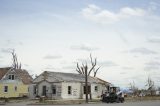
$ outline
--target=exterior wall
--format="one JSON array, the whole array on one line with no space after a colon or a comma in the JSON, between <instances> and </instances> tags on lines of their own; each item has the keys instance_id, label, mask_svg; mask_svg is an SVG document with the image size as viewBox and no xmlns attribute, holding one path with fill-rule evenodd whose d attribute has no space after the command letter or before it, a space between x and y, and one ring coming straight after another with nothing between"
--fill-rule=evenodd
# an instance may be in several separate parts
<instances>
[{"instance_id":1,"label":"exterior wall","mask_svg":"<svg viewBox=\"0 0 160 106\"><path fill-rule=\"evenodd\" d=\"M7 97L5 98L13 97L17 97L28 96L28 85L24 85L22 82L10 81L12 82L8 81L2 82L1 80L0 85L0 97ZM4 86L8 86L8 92L4 92ZM15 87L17 87L17 90L15 90Z\"/></svg>"},{"instance_id":2,"label":"exterior wall","mask_svg":"<svg viewBox=\"0 0 160 106\"><path fill-rule=\"evenodd\" d=\"M93 83L88 86L91 86L91 94L88 94L88 98L91 99L97 99L101 97L102 93L102 92L106 90L106 87L104 85L96 83ZM84 99L86 95L84 93L84 88L82 88L83 92L82 90L83 96ZM97 85L97 90L95 90L95 88ZM85 86L85 84L82 85Z\"/></svg>"},{"instance_id":3,"label":"exterior wall","mask_svg":"<svg viewBox=\"0 0 160 106\"><path fill-rule=\"evenodd\" d=\"M29 88L30 95L29 93L29 95L31 99L35 98L36 96L36 95L40 96L44 96L42 94L43 90L43 86L46 86L47 90L46 88L46 94L47 94L46 96L53 99L85 99L84 88L83 88L85 84L84 83L76 82L64 82L54 83L50 83L46 81L42 81L40 82L35 84L31 84ZM106 89L105 85L100 84L96 83L92 83L90 84L91 88L91 94L88 95L89 100L91 98L93 99L100 98L102 94L102 92L106 90ZM52 87L53 85L56 86L56 94L53 94ZM37 86L37 93L38 94L34 94L34 86ZM68 86L71 86L71 94L68 94ZM97 85L97 90L95 90L95 88Z\"/></svg>"},{"instance_id":4,"label":"exterior wall","mask_svg":"<svg viewBox=\"0 0 160 106\"><path fill-rule=\"evenodd\" d=\"M62 85L62 98L65 99L84 99L85 97L84 90L83 86L86 84L82 83L84 84L77 82L63 82ZM102 97L101 96L103 91L106 90L106 87L101 84L93 83L89 86L91 86L91 96L89 93L88 97L90 100L90 98L94 99ZM71 89L71 94L68 94L68 86L71 86L72 90ZM98 91L95 91L95 87L96 85L98 89L96 90Z\"/></svg>"},{"instance_id":5,"label":"exterior wall","mask_svg":"<svg viewBox=\"0 0 160 106\"><path fill-rule=\"evenodd\" d=\"M37 94L34 94L34 86L36 86L36 84L30 84L29 87L29 98L33 99L36 98Z\"/></svg>"},{"instance_id":6,"label":"exterior wall","mask_svg":"<svg viewBox=\"0 0 160 106\"><path fill-rule=\"evenodd\" d=\"M160 95L160 91L156 91L156 95Z\"/></svg>"},{"instance_id":7,"label":"exterior wall","mask_svg":"<svg viewBox=\"0 0 160 106\"><path fill-rule=\"evenodd\" d=\"M56 94L52 94L52 99L61 99L62 97L62 83L61 82L59 83L52 83L52 85L56 86Z\"/></svg>"},{"instance_id":8,"label":"exterior wall","mask_svg":"<svg viewBox=\"0 0 160 106\"><path fill-rule=\"evenodd\" d=\"M34 84L30 84L29 89L29 96L32 100L33 99L37 96L43 96L43 86L46 86L46 96L53 99L57 99L61 98L61 83L50 83L46 81L42 81L41 83ZM52 92L52 88L53 84L56 88L56 94L53 94ZM37 88L36 95L34 92L34 86L38 87Z\"/></svg>"},{"instance_id":9,"label":"exterior wall","mask_svg":"<svg viewBox=\"0 0 160 106\"><path fill-rule=\"evenodd\" d=\"M104 89L105 89L103 85L102 84L98 84L95 83L91 84L91 92L92 98L100 98ZM97 90L95 90L95 88L97 85Z\"/></svg>"},{"instance_id":10,"label":"exterior wall","mask_svg":"<svg viewBox=\"0 0 160 106\"><path fill-rule=\"evenodd\" d=\"M63 82L62 85L62 96L60 96L64 99L77 99L82 98L82 85L81 87L82 84L81 83L73 82ZM68 94L68 86L71 86L71 94Z\"/></svg>"},{"instance_id":11,"label":"exterior wall","mask_svg":"<svg viewBox=\"0 0 160 106\"><path fill-rule=\"evenodd\" d=\"M43 96L42 91L43 93L43 91L42 87L45 86L46 86L46 93L48 97L51 93L51 84L45 81L41 82L38 86L38 94L39 96Z\"/></svg>"}]
</instances>

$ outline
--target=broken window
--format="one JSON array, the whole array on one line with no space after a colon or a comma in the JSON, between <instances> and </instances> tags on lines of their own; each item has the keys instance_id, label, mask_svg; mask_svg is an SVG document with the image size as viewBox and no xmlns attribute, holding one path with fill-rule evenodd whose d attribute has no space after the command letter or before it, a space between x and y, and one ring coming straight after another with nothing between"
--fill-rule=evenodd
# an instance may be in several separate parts
<instances>
[{"instance_id":1,"label":"broken window","mask_svg":"<svg viewBox=\"0 0 160 106\"><path fill-rule=\"evenodd\" d=\"M91 86L88 86L88 94L92 93L91 92ZM86 86L83 87L84 91L84 94L86 94Z\"/></svg>"},{"instance_id":2,"label":"broken window","mask_svg":"<svg viewBox=\"0 0 160 106\"><path fill-rule=\"evenodd\" d=\"M98 86L95 86L95 90L97 93L98 89Z\"/></svg>"},{"instance_id":3,"label":"broken window","mask_svg":"<svg viewBox=\"0 0 160 106\"><path fill-rule=\"evenodd\" d=\"M16 79L15 78L14 75L9 75L9 79L12 80Z\"/></svg>"},{"instance_id":4,"label":"broken window","mask_svg":"<svg viewBox=\"0 0 160 106\"><path fill-rule=\"evenodd\" d=\"M68 94L71 94L71 86L68 86Z\"/></svg>"},{"instance_id":5,"label":"broken window","mask_svg":"<svg viewBox=\"0 0 160 106\"><path fill-rule=\"evenodd\" d=\"M37 87L35 86L34 85L33 90L34 90L33 93L36 94L37 94Z\"/></svg>"},{"instance_id":6,"label":"broken window","mask_svg":"<svg viewBox=\"0 0 160 106\"><path fill-rule=\"evenodd\" d=\"M4 92L8 92L8 86L4 86Z\"/></svg>"},{"instance_id":7,"label":"broken window","mask_svg":"<svg viewBox=\"0 0 160 106\"><path fill-rule=\"evenodd\" d=\"M56 94L56 86L54 84L52 87L52 94Z\"/></svg>"}]
</instances>

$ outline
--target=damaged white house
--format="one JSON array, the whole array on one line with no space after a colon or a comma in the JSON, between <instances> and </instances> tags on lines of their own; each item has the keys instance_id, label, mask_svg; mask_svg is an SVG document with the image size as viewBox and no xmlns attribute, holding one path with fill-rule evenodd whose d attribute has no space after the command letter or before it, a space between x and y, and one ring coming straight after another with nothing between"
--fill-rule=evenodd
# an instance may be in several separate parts
<instances>
[{"instance_id":1,"label":"damaged white house","mask_svg":"<svg viewBox=\"0 0 160 106\"><path fill-rule=\"evenodd\" d=\"M53 72L45 71L36 78L33 81L29 88L29 95L32 100L38 96L45 96L52 99L85 99L85 92L86 94L85 87L85 76L81 74L67 73L57 72ZM95 77L90 77L89 75L88 80L88 84L89 98L92 99L96 98L100 98L101 94L107 90L107 86L109 88L110 83Z\"/></svg>"}]
</instances>

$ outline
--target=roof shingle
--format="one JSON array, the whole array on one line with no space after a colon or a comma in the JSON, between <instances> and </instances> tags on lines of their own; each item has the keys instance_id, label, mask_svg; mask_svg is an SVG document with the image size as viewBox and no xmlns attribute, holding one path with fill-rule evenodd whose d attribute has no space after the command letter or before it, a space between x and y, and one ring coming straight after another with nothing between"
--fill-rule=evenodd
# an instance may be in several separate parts
<instances>
[{"instance_id":1,"label":"roof shingle","mask_svg":"<svg viewBox=\"0 0 160 106\"><path fill-rule=\"evenodd\" d=\"M22 82L25 84L30 84L31 83L33 79L26 70L22 69L16 69L15 71L18 77L21 78Z\"/></svg>"},{"instance_id":2,"label":"roof shingle","mask_svg":"<svg viewBox=\"0 0 160 106\"><path fill-rule=\"evenodd\" d=\"M12 68L10 67L3 67L5 68L0 68L0 81L6 73Z\"/></svg>"},{"instance_id":3,"label":"roof shingle","mask_svg":"<svg viewBox=\"0 0 160 106\"><path fill-rule=\"evenodd\" d=\"M85 75L81 74L71 73L55 72L46 71L41 74L43 77L46 77L45 81L46 80L49 82L61 82L65 81L70 82L85 82ZM88 78L88 82L93 83L101 83L103 82L101 81L97 78L89 76ZM36 79L32 82L37 83L42 80L36 80ZM104 84L106 82L104 81L103 81ZM42 79L43 81L43 78Z\"/></svg>"}]
</instances>

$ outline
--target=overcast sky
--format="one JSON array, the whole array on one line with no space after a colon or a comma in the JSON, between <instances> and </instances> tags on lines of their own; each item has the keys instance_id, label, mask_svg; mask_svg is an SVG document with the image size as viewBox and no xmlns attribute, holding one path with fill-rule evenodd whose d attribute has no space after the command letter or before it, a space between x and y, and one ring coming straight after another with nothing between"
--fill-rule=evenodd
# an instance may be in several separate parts
<instances>
[{"instance_id":1,"label":"overcast sky","mask_svg":"<svg viewBox=\"0 0 160 106\"><path fill-rule=\"evenodd\" d=\"M4 67L11 66L12 62L12 56L8 51L14 48L18 56L18 60L22 63L22 68L27 69L29 73L38 75L45 70L51 71L68 72L72 72L76 73L76 62L83 63L87 62L89 59L89 54L92 53L92 56L97 58L97 67L100 66L97 76L118 86L124 87L128 87L130 83L134 81L137 86L141 88L145 87L145 86L148 75L154 80L156 85L160 85L160 12L160 0L0 0L0 67Z\"/></svg>"}]
</instances>

